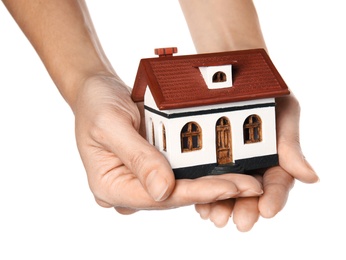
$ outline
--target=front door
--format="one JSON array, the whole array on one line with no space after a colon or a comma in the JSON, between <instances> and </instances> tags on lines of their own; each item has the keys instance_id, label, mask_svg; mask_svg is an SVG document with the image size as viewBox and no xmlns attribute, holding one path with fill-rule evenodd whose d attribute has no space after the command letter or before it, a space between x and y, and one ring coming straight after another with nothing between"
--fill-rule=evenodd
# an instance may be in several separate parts
<instances>
[{"instance_id":1,"label":"front door","mask_svg":"<svg viewBox=\"0 0 346 260\"><path fill-rule=\"evenodd\" d=\"M231 134L231 128L229 119L226 117L222 117L217 121L216 126L216 143L217 163L220 164L226 164L232 162L232 155Z\"/></svg>"}]
</instances>

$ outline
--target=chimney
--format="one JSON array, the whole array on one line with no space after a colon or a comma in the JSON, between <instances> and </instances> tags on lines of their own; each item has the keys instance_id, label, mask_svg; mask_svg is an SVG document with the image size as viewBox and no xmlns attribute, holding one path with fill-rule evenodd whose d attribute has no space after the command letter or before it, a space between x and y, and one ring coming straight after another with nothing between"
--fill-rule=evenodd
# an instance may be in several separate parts
<instances>
[{"instance_id":1,"label":"chimney","mask_svg":"<svg viewBox=\"0 0 346 260\"><path fill-rule=\"evenodd\" d=\"M159 56L160 57L164 57L171 56L175 53L177 53L177 47L168 47L166 48L157 48L154 50L155 54Z\"/></svg>"}]
</instances>

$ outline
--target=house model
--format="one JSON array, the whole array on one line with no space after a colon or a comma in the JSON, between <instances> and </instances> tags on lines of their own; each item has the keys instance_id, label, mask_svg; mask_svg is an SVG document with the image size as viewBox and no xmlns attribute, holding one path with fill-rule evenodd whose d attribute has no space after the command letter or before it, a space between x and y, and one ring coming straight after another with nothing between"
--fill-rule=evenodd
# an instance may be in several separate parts
<instances>
[{"instance_id":1,"label":"house model","mask_svg":"<svg viewBox=\"0 0 346 260\"><path fill-rule=\"evenodd\" d=\"M141 59L132 92L132 99L136 102L144 102L146 131L147 140L165 155L171 166L177 179L184 178L197 178L202 176L229 173L247 173L253 170L278 165L278 159L276 139L275 106L275 98L281 96L289 94L288 88L264 49L256 49L215 53L187 55L172 55L177 52L177 47L170 48L154 49L158 57Z\"/></svg>"}]
</instances>

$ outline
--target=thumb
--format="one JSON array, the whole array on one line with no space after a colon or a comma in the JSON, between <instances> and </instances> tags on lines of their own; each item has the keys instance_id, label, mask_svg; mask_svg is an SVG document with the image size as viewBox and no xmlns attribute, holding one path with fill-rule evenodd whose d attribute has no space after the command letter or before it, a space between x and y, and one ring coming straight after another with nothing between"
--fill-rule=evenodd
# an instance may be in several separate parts
<instances>
[{"instance_id":1,"label":"thumb","mask_svg":"<svg viewBox=\"0 0 346 260\"><path fill-rule=\"evenodd\" d=\"M300 107L299 103L292 92L288 97L278 99L278 106L279 108L277 120L278 126L278 145L279 163L281 167L294 177L302 182L311 183L317 182L319 178L314 170L305 158L302 151L300 144L299 124L300 118Z\"/></svg>"},{"instance_id":2,"label":"thumb","mask_svg":"<svg viewBox=\"0 0 346 260\"><path fill-rule=\"evenodd\" d=\"M319 178L313 168L305 158L302 151L298 140L293 140L285 144L281 143L278 147L279 147L279 163L281 167L294 177L299 180L306 183L313 183L318 182Z\"/></svg>"},{"instance_id":3,"label":"thumb","mask_svg":"<svg viewBox=\"0 0 346 260\"><path fill-rule=\"evenodd\" d=\"M155 201L162 201L169 197L173 190L175 185L175 180L173 172L169 163L163 155L163 154L145 140L133 127L124 125L120 126L118 124L117 131L117 136L113 143L112 148L113 151L127 167L139 180L144 188Z\"/></svg>"}]
</instances>

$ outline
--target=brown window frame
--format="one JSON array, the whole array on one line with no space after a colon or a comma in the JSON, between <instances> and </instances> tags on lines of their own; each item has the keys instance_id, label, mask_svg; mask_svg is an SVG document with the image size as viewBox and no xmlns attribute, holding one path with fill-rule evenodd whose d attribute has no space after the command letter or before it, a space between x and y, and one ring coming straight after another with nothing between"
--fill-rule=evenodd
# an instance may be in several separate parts
<instances>
[{"instance_id":1,"label":"brown window frame","mask_svg":"<svg viewBox=\"0 0 346 260\"><path fill-rule=\"evenodd\" d=\"M151 130L152 138L152 145L155 146L156 145L155 138L155 130L154 123L152 120L151 124L152 122L151 126L152 130L151 128L152 132Z\"/></svg>"},{"instance_id":2,"label":"brown window frame","mask_svg":"<svg viewBox=\"0 0 346 260\"><path fill-rule=\"evenodd\" d=\"M221 71L217 71L216 74L215 72L212 78L212 82L214 83L225 82L227 81L227 77L226 73L225 73Z\"/></svg>"},{"instance_id":3,"label":"brown window frame","mask_svg":"<svg viewBox=\"0 0 346 260\"><path fill-rule=\"evenodd\" d=\"M243 125L244 137L244 143L246 144L257 143L262 141L262 121L260 117L258 115L252 114L246 118Z\"/></svg>"},{"instance_id":4,"label":"brown window frame","mask_svg":"<svg viewBox=\"0 0 346 260\"><path fill-rule=\"evenodd\" d=\"M181 152L189 152L199 150L203 149L202 148L202 130L200 126L195 122L189 122L184 125L184 126L181 131Z\"/></svg>"},{"instance_id":5,"label":"brown window frame","mask_svg":"<svg viewBox=\"0 0 346 260\"><path fill-rule=\"evenodd\" d=\"M165 126L166 125L162 124L162 134L163 146L162 150L163 148L163 151L167 151L166 136L166 131Z\"/></svg>"}]
</instances>

